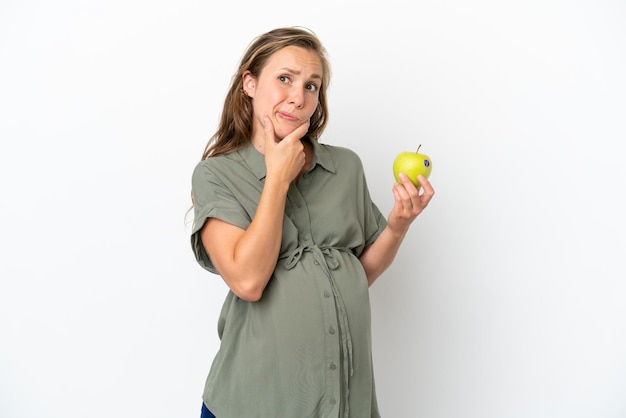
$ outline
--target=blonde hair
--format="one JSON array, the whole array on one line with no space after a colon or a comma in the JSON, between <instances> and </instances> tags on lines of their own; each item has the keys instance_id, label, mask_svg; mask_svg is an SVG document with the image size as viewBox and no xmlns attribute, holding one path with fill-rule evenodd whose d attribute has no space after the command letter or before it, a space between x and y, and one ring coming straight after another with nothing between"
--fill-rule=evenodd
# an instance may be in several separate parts
<instances>
[{"instance_id":1,"label":"blonde hair","mask_svg":"<svg viewBox=\"0 0 626 418\"><path fill-rule=\"evenodd\" d=\"M318 105L310 120L310 124L306 137L316 140L320 137L328 122L327 90L330 80L330 65L326 55L326 50L317 36L310 30L299 27L286 27L272 30L257 37L249 45L241 60L238 70L233 76L224 104L218 129L210 139L205 148L202 156L202 160L242 148L250 140L252 128L252 118L253 112L251 100L243 91L243 74L249 71L253 76L258 77L269 59L274 53L288 46L296 46L312 51L318 55L322 68L322 82L319 92Z\"/></svg>"}]
</instances>

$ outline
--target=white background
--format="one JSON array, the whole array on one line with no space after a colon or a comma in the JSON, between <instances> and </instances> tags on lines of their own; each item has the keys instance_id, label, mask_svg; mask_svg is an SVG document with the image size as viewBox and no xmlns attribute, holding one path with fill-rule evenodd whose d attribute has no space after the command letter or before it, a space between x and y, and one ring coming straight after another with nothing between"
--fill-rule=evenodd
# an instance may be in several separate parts
<instances>
[{"instance_id":1,"label":"white background","mask_svg":"<svg viewBox=\"0 0 626 418\"><path fill-rule=\"evenodd\" d=\"M190 175L217 123L226 89L243 51L254 36L278 26L303 25L315 30L327 47L333 68L330 125L321 141L353 148L363 159L373 197L386 214L391 207L392 161L396 153L418 147L432 158L435 199L411 229L394 265L372 288L374 350L379 402L384 418L622 418L626 416L626 293L623 144L626 137L626 4L621 0L420 1L296 2L248 1L239 2L118 0L104 2L3 0L0 4L0 240L0 417L89 417L168 418L199 417L202 387L217 345L216 321L226 289L221 279L202 270L192 257L185 214L190 205Z\"/></svg>"}]
</instances>

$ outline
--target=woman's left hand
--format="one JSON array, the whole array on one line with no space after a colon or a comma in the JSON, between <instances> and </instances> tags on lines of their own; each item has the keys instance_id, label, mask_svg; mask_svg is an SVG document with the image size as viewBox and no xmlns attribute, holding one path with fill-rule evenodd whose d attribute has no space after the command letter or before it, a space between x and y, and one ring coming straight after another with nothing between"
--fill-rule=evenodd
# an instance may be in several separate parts
<instances>
[{"instance_id":1,"label":"woman's left hand","mask_svg":"<svg viewBox=\"0 0 626 418\"><path fill-rule=\"evenodd\" d=\"M395 203L388 217L388 226L393 230L401 233L406 232L412 222L427 206L434 195L434 190L430 182L423 176L418 176L418 181L422 187L418 189L405 174L400 173L399 177L402 183L395 183L393 186L393 191Z\"/></svg>"}]
</instances>

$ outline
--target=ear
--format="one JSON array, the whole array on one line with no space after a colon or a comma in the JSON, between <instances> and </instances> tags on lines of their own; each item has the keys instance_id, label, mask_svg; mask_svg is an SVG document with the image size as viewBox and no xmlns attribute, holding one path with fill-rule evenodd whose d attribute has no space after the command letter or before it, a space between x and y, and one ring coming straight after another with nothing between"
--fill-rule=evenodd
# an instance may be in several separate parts
<instances>
[{"instance_id":1,"label":"ear","mask_svg":"<svg viewBox=\"0 0 626 418\"><path fill-rule=\"evenodd\" d=\"M242 77L242 87L245 93L250 97L254 97L254 93L256 86L256 79L250 72L246 72Z\"/></svg>"}]
</instances>

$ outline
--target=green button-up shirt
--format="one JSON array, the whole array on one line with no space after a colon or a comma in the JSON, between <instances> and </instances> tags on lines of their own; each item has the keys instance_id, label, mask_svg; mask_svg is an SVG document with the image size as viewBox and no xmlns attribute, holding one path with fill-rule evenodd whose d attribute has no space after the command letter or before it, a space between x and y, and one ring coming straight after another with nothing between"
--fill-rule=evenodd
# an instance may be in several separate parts
<instances>
[{"instance_id":1,"label":"green button-up shirt","mask_svg":"<svg viewBox=\"0 0 626 418\"><path fill-rule=\"evenodd\" d=\"M204 402L218 418L236 418L379 417L372 366L370 305L366 275L358 258L364 249L376 239L385 227L386 221L370 197L361 161L352 150L313 142L314 156L310 169L288 190L279 260L259 302L247 302L228 292L221 311L217 330L222 343L209 372L203 395ZM263 187L266 172L264 156L249 145L241 150L201 161L193 172L194 219L191 240L194 253L201 266L213 273L218 274L201 242L199 232L207 218L215 217L244 229L252 222Z\"/></svg>"}]
</instances>

